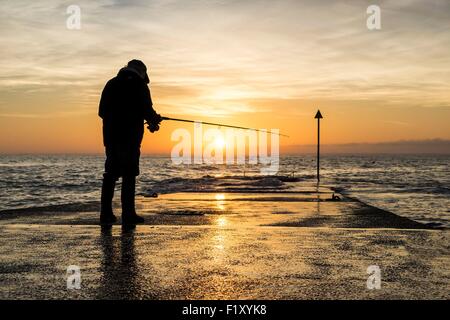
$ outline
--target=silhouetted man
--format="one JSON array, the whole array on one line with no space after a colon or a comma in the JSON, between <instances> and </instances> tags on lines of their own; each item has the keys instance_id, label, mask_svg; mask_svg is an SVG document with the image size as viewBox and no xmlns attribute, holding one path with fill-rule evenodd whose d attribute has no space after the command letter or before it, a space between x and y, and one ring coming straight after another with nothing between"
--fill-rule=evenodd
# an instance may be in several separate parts
<instances>
[{"instance_id":1,"label":"silhouetted man","mask_svg":"<svg viewBox=\"0 0 450 320\"><path fill-rule=\"evenodd\" d=\"M144 121L148 121L150 132L158 131L161 120L161 116L154 111L148 86L149 80L145 64L138 60L131 60L126 67L122 68L116 77L108 81L102 93L99 108L99 115L103 120L103 138L106 154L105 170L101 194L101 212L100 219L101 223L113 223L117 220L113 213L112 206L115 185L118 178L122 177L121 200L122 204L122 224L129 224L143 223L144 219L136 214L135 207L135 182L139 172L140 147L144 132Z\"/></svg>"}]
</instances>

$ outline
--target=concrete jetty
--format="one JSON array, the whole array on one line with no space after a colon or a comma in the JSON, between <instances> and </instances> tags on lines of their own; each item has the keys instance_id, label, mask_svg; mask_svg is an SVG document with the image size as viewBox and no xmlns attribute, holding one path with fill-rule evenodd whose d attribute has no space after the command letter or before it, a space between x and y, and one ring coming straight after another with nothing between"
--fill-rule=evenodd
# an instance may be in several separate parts
<instances>
[{"instance_id":1,"label":"concrete jetty","mask_svg":"<svg viewBox=\"0 0 450 320\"><path fill-rule=\"evenodd\" d=\"M325 188L318 190L306 188L289 193L176 193L153 198L137 197L137 208L146 219L145 225L123 228L119 223L112 226L98 226L98 203L88 203L0 212L0 299L416 299L450 299L449 230L433 230L424 225L340 195L341 201L331 201L332 190ZM74 265L80 267L81 289L67 289L67 268ZM367 283L370 273L370 265L379 267L381 279L380 289L368 288ZM116 215L121 214L117 203Z\"/></svg>"}]
</instances>

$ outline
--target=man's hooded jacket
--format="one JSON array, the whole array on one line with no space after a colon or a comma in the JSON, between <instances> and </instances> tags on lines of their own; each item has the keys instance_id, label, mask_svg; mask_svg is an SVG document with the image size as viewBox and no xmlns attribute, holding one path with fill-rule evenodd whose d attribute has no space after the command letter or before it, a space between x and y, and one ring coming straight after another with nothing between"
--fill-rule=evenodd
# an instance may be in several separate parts
<instances>
[{"instance_id":1,"label":"man's hooded jacket","mask_svg":"<svg viewBox=\"0 0 450 320\"><path fill-rule=\"evenodd\" d=\"M152 106L152 102L150 92L146 82L131 68L126 67L121 69L116 77L108 81L102 93L99 108L99 115L103 120L103 142L105 147L117 145L139 148L142 141L144 130L144 120L151 122L153 118L157 115Z\"/></svg>"}]
</instances>

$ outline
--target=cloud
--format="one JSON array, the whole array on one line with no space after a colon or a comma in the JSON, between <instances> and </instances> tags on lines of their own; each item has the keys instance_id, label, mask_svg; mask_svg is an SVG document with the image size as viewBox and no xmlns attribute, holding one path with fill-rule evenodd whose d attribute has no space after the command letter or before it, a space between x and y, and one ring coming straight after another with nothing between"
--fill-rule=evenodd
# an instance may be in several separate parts
<instances>
[{"instance_id":1,"label":"cloud","mask_svg":"<svg viewBox=\"0 0 450 320\"><path fill-rule=\"evenodd\" d=\"M206 105L213 115L236 114L255 110L243 100L256 99L294 99L302 97L339 100L383 101L386 105L436 107L450 105L450 43L449 30L450 6L448 1L381 1L382 17L382 31L368 31L365 25L366 9L371 1L352 3L321 1L140 1L78 1L82 14L82 30L69 30L65 29L66 5L56 1L18 1L4 2L0 19L1 55L5 58L0 61L1 70L0 91L8 98L10 92L21 90L31 95L62 89L72 102L67 106L89 104L94 112L100 90L105 82L116 74L117 70L131 58L141 58L149 65L155 100L170 108L173 113L200 112ZM64 108L65 104L56 104L44 108ZM15 99L6 101L14 109ZM229 101L237 102L230 108Z\"/></svg>"}]
</instances>

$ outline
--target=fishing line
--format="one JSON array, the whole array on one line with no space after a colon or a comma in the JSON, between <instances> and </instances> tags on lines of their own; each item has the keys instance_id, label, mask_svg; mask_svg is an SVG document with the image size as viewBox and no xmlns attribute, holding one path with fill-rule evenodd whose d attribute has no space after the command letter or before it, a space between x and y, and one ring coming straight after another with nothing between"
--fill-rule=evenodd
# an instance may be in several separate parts
<instances>
[{"instance_id":1,"label":"fishing line","mask_svg":"<svg viewBox=\"0 0 450 320\"><path fill-rule=\"evenodd\" d=\"M263 129L259 129L246 127L236 126L225 124L216 123L210 122L205 122L192 120L175 118L167 117L161 117L162 120L175 121L179 122L196 123L201 123L205 125L209 125L214 126L232 128L246 130L251 130L259 132L263 132L271 134L273 134L285 137L289 137L290 136L284 134L273 132Z\"/></svg>"}]
</instances>

